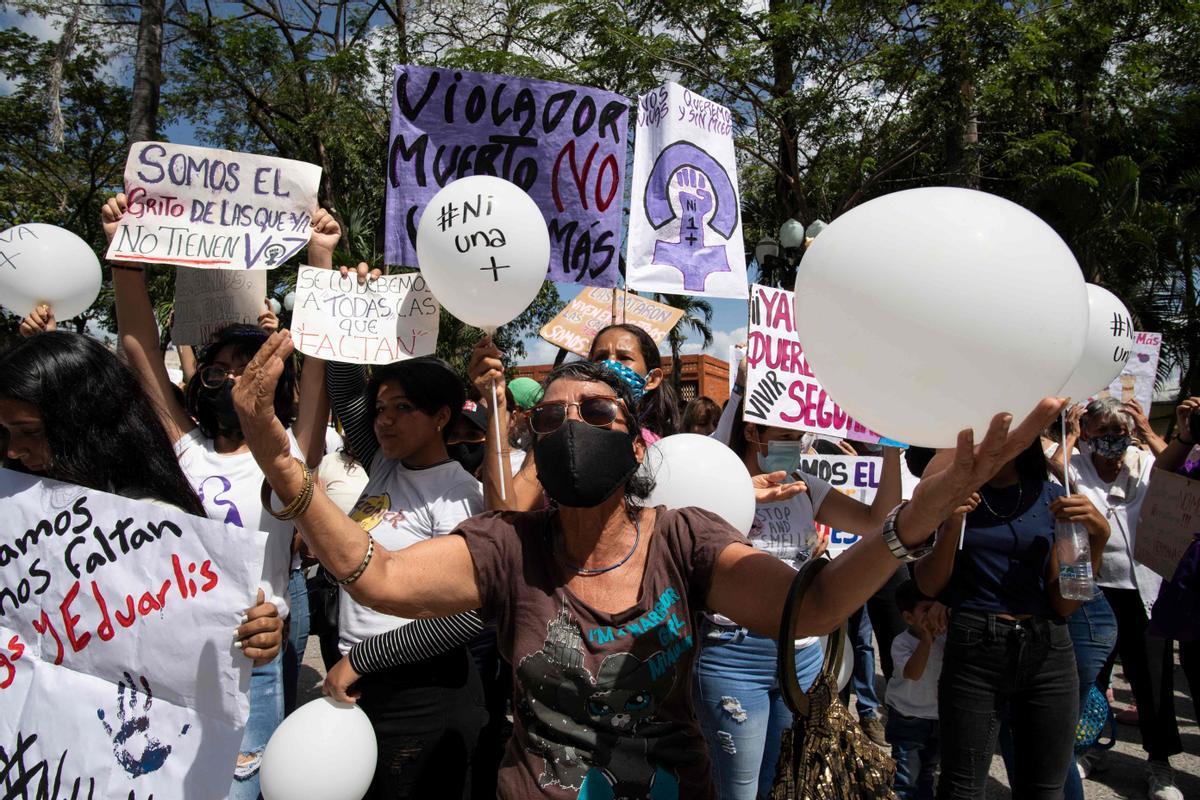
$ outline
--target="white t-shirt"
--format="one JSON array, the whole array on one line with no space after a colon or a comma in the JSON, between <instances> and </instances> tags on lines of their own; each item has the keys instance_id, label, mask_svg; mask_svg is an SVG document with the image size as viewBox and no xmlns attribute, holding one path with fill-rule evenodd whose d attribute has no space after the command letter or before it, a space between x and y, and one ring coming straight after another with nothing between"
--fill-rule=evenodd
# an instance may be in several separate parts
<instances>
[{"instance_id":1,"label":"white t-shirt","mask_svg":"<svg viewBox=\"0 0 1200 800\"><path fill-rule=\"evenodd\" d=\"M367 486L350 515L383 549L398 550L435 536L449 534L465 519L484 510L482 485L456 462L452 461L421 469L408 469L399 460L387 459L379 452L373 461ZM355 602L346 591L342 589L339 606L339 649L344 655L357 642L406 624L412 620L376 612Z\"/></svg>"},{"instance_id":2,"label":"white t-shirt","mask_svg":"<svg viewBox=\"0 0 1200 800\"><path fill-rule=\"evenodd\" d=\"M268 533L267 547L264 557L262 575L259 585L267 601L275 604L282 618L286 618L289 611L288 581L292 558L291 550L294 528L293 522L277 520L261 506L261 488L264 476L250 451L231 454L217 453L213 440L205 436L197 427L175 442L175 451L183 472L200 498L209 518ZM288 436L292 456L303 459L303 454L290 430ZM284 504L272 492L272 501L278 509Z\"/></svg>"},{"instance_id":3,"label":"white t-shirt","mask_svg":"<svg viewBox=\"0 0 1200 800\"><path fill-rule=\"evenodd\" d=\"M366 470L358 461L347 459L341 452L331 451L324 456L318 468L318 472L326 494L343 513L349 515L367 486L368 478Z\"/></svg>"},{"instance_id":4,"label":"white t-shirt","mask_svg":"<svg viewBox=\"0 0 1200 800\"><path fill-rule=\"evenodd\" d=\"M811 474L800 473L807 487L807 491L785 501L757 504L755 511L755 524L750 534L750 542L756 548L775 556L797 569L803 562L816 540L817 533L815 517L832 487L829 483ZM722 615L713 613L708 615L717 625L734 626L738 623ZM806 637L795 641L797 649L817 643L820 637Z\"/></svg>"},{"instance_id":5,"label":"white t-shirt","mask_svg":"<svg viewBox=\"0 0 1200 800\"><path fill-rule=\"evenodd\" d=\"M344 447L344 440L342 436L335 427L327 424L325 432L325 455L336 453Z\"/></svg>"},{"instance_id":6,"label":"white t-shirt","mask_svg":"<svg viewBox=\"0 0 1200 800\"><path fill-rule=\"evenodd\" d=\"M934 638L922 677L918 680L909 680L904 677L905 666L920 644L920 640L906 629L894 639L892 644L893 674L887 685L886 704L907 716L925 719L938 719L938 683L943 661L945 642L945 635Z\"/></svg>"},{"instance_id":7,"label":"white t-shirt","mask_svg":"<svg viewBox=\"0 0 1200 800\"><path fill-rule=\"evenodd\" d=\"M1093 465L1091 445L1081 440L1070 461L1071 491L1085 495L1106 518L1110 527L1110 535L1104 550L1100 573L1097 577L1097 585L1110 588L1137 589L1147 610L1157 598L1161 579L1156 573L1134 560L1136 529L1148 488L1155 459L1151 454L1134 447L1127 448L1117 478L1110 484L1102 479Z\"/></svg>"}]
</instances>

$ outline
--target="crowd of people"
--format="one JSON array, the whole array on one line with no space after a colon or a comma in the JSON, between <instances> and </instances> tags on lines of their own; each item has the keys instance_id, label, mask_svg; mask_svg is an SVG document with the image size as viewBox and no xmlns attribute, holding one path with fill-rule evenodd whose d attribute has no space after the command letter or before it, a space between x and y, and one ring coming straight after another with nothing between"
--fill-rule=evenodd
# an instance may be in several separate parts
<instances>
[{"instance_id":1,"label":"crowd of people","mask_svg":"<svg viewBox=\"0 0 1200 800\"><path fill-rule=\"evenodd\" d=\"M1172 699L1175 641L1194 701L1200 688L1200 648L1175 582L1164 582L1133 558L1138 521L1149 484L1159 472L1199 473L1200 397L1182 402L1170 442L1156 436L1138 405L1101 397L1083 406L1048 397L1020 420L1000 414L979 442L965 430L952 451L869 447L742 421L744 371L724 407L705 397L680 407L653 340L637 325L612 324L594 337L588 358L560 365L542 382L508 380L500 351L486 335L474 346L465 385L447 364L427 356L374 368L293 356L293 341L268 312L261 326L229 326L196 352L182 386L171 382L142 264L113 263L119 353L83 335L54 330L53 309L39 308L22 323L23 340L0 355L0 421L8 467L268 532L262 579L247 607L234 644L252 664L250 711L229 797L257 799L259 764L271 734L296 704L299 669L310 633L320 638L330 697L360 704L374 727L380 753L368 798L497 797L764 798L774 781L781 733L793 723L777 680L780 613L799 565L824 555L826 527L862 536L816 576L790 632L802 688L813 682L823 661L822 636L847 622L855 656L852 685L863 731L894 757L899 798L982 798L994 752L1002 752L1015 798L1084 798L1081 778L1104 767L1102 751L1076 749L1076 722L1093 689L1103 695L1117 658L1133 689L1151 800L1177 799L1169 758L1183 751ZM680 431L710 436L732 449L754 479L757 523L746 537L708 511L648 506L655 477L641 467L648 445ZM801 469L803 456L820 452L880 455L882 467L874 501L862 504ZM1098 593L1083 601L1063 596L1054 541L1057 524L1081 525L1090 542ZM315 215L306 263L331 270L340 225L324 210ZM127 206L122 194L105 202L100 219L110 238ZM876 695L874 639L887 685L883 703ZM920 479L908 501L901 498L905 469ZM368 282L374 274L362 265L342 271Z\"/></svg>"}]
</instances>

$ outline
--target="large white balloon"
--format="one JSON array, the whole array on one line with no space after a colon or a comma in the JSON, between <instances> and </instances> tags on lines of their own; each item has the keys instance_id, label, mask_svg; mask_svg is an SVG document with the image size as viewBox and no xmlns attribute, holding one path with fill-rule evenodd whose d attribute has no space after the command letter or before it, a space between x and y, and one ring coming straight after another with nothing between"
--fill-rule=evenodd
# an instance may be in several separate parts
<instances>
[{"instance_id":1,"label":"large white balloon","mask_svg":"<svg viewBox=\"0 0 1200 800\"><path fill-rule=\"evenodd\" d=\"M1092 284L1087 284L1089 315L1084 349L1079 361L1071 375L1057 394L1072 398L1077 402L1084 402L1093 395L1108 387L1124 368L1132 351L1133 343L1132 323L1128 310L1122 301L1105 288Z\"/></svg>"},{"instance_id":2,"label":"large white balloon","mask_svg":"<svg viewBox=\"0 0 1200 800\"><path fill-rule=\"evenodd\" d=\"M842 659L839 669L837 679L839 691L844 690L849 683L852 676L854 664L854 650L848 636L848 629L844 626L840 629L843 640L843 648ZM823 654L828 653L830 645L830 635L824 635L820 640Z\"/></svg>"},{"instance_id":3,"label":"large white balloon","mask_svg":"<svg viewBox=\"0 0 1200 800\"><path fill-rule=\"evenodd\" d=\"M1078 265L1066 244L1048 225L1024 208L994 195L957 188L920 188L875 198L837 218L814 240L799 267L795 287L795 329L813 371L831 397L858 421L891 438L931 447L953 447L959 430L973 427L979 440L995 413L1010 412L1019 420L1044 396L1056 394L1078 362L1083 347L1088 313L1085 285Z\"/></svg>"},{"instance_id":4,"label":"large white balloon","mask_svg":"<svg viewBox=\"0 0 1200 800\"><path fill-rule=\"evenodd\" d=\"M76 234L56 226L39 223L29 223L12 227L0 233L0 302L12 313L23 318L41 303L49 304L57 321L62 321L77 316L90 307L99 294L102 280L99 260L90 246Z\"/></svg>"},{"instance_id":5,"label":"large white balloon","mask_svg":"<svg viewBox=\"0 0 1200 800\"><path fill-rule=\"evenodd\" d=\"M536 297L546 276L550 253L549 235L543 214L529 195L512 183L493 176L470 176L456 180L438 191L426 206L417 227L417 263L434 297L454 316L468 324L486 330L502 326L520 315Z\"/></svg>"},{"instance_id":6,"label":"large white balloon","mask_svg":"<svg viewBox=\"0 0 1200 800\"><path fill-rule=\"evenodd\" d=\"M323 696L297 709L274 731L263 754L260 770L260 787L264 800L361 800L368 790L376 768L377 742L373 728L365 713L356 705L337 702Z\"/></svg>"},{"instance_id":7,"label":"large white balloon","mask_svg":"<svg viewBox=\"0 0 1200 800\"><path fill-rule=\"evenodd\" d=\"M666 437L656 442L647 449L643 467L654 477L655 487L648 501L650 506L661 505L671 508L698 507L718 515L743 534L748 534L754 521L755 502L753 482L744 464L730 448L709 437L684 433Z\"/></svg>"}]
</instances>

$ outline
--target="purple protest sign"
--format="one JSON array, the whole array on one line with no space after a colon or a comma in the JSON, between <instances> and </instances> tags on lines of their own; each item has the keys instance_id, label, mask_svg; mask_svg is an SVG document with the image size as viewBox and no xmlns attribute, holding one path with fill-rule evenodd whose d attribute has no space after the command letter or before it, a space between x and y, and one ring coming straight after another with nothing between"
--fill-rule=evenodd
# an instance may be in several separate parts
<instances>
[{"instance_id":1,"label":"purple protest sign","mask_svg":"<svg viewBox=\"0 0 1200 800\"><path fill-rule=\"evenodd\" d=\"M395 71L386 196L385 259L389 264L418 266L415 242L420 215L437 190L456 179L471 175L493 175L513 182L532 196L545 217L551 241L550 280L608 287L616 284L621 233L628 104L622 96L598 89L525 78L428 67L400 66Z\"/></svg>"}]
</instances>

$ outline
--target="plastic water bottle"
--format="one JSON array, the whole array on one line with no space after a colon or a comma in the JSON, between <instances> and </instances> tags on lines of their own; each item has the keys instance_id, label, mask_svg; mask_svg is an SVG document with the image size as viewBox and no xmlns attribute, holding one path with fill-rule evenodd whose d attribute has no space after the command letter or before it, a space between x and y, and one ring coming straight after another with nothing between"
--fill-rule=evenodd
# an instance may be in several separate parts
<instances>
[{"instance_id":1,"label":"plastic water bottle","mask_svg":"<svg viewBox=\"0 0 1200 800\"><path fill-rule=\"evenodd\" d=\"M1094 597L1096 589L1093 574L1089 539L1085 530L1078 524L1060 521L1056 526L1055 542L1059 563L1059 590L1063 599L1089 601Z\"/></svg>"}]
</instances>

